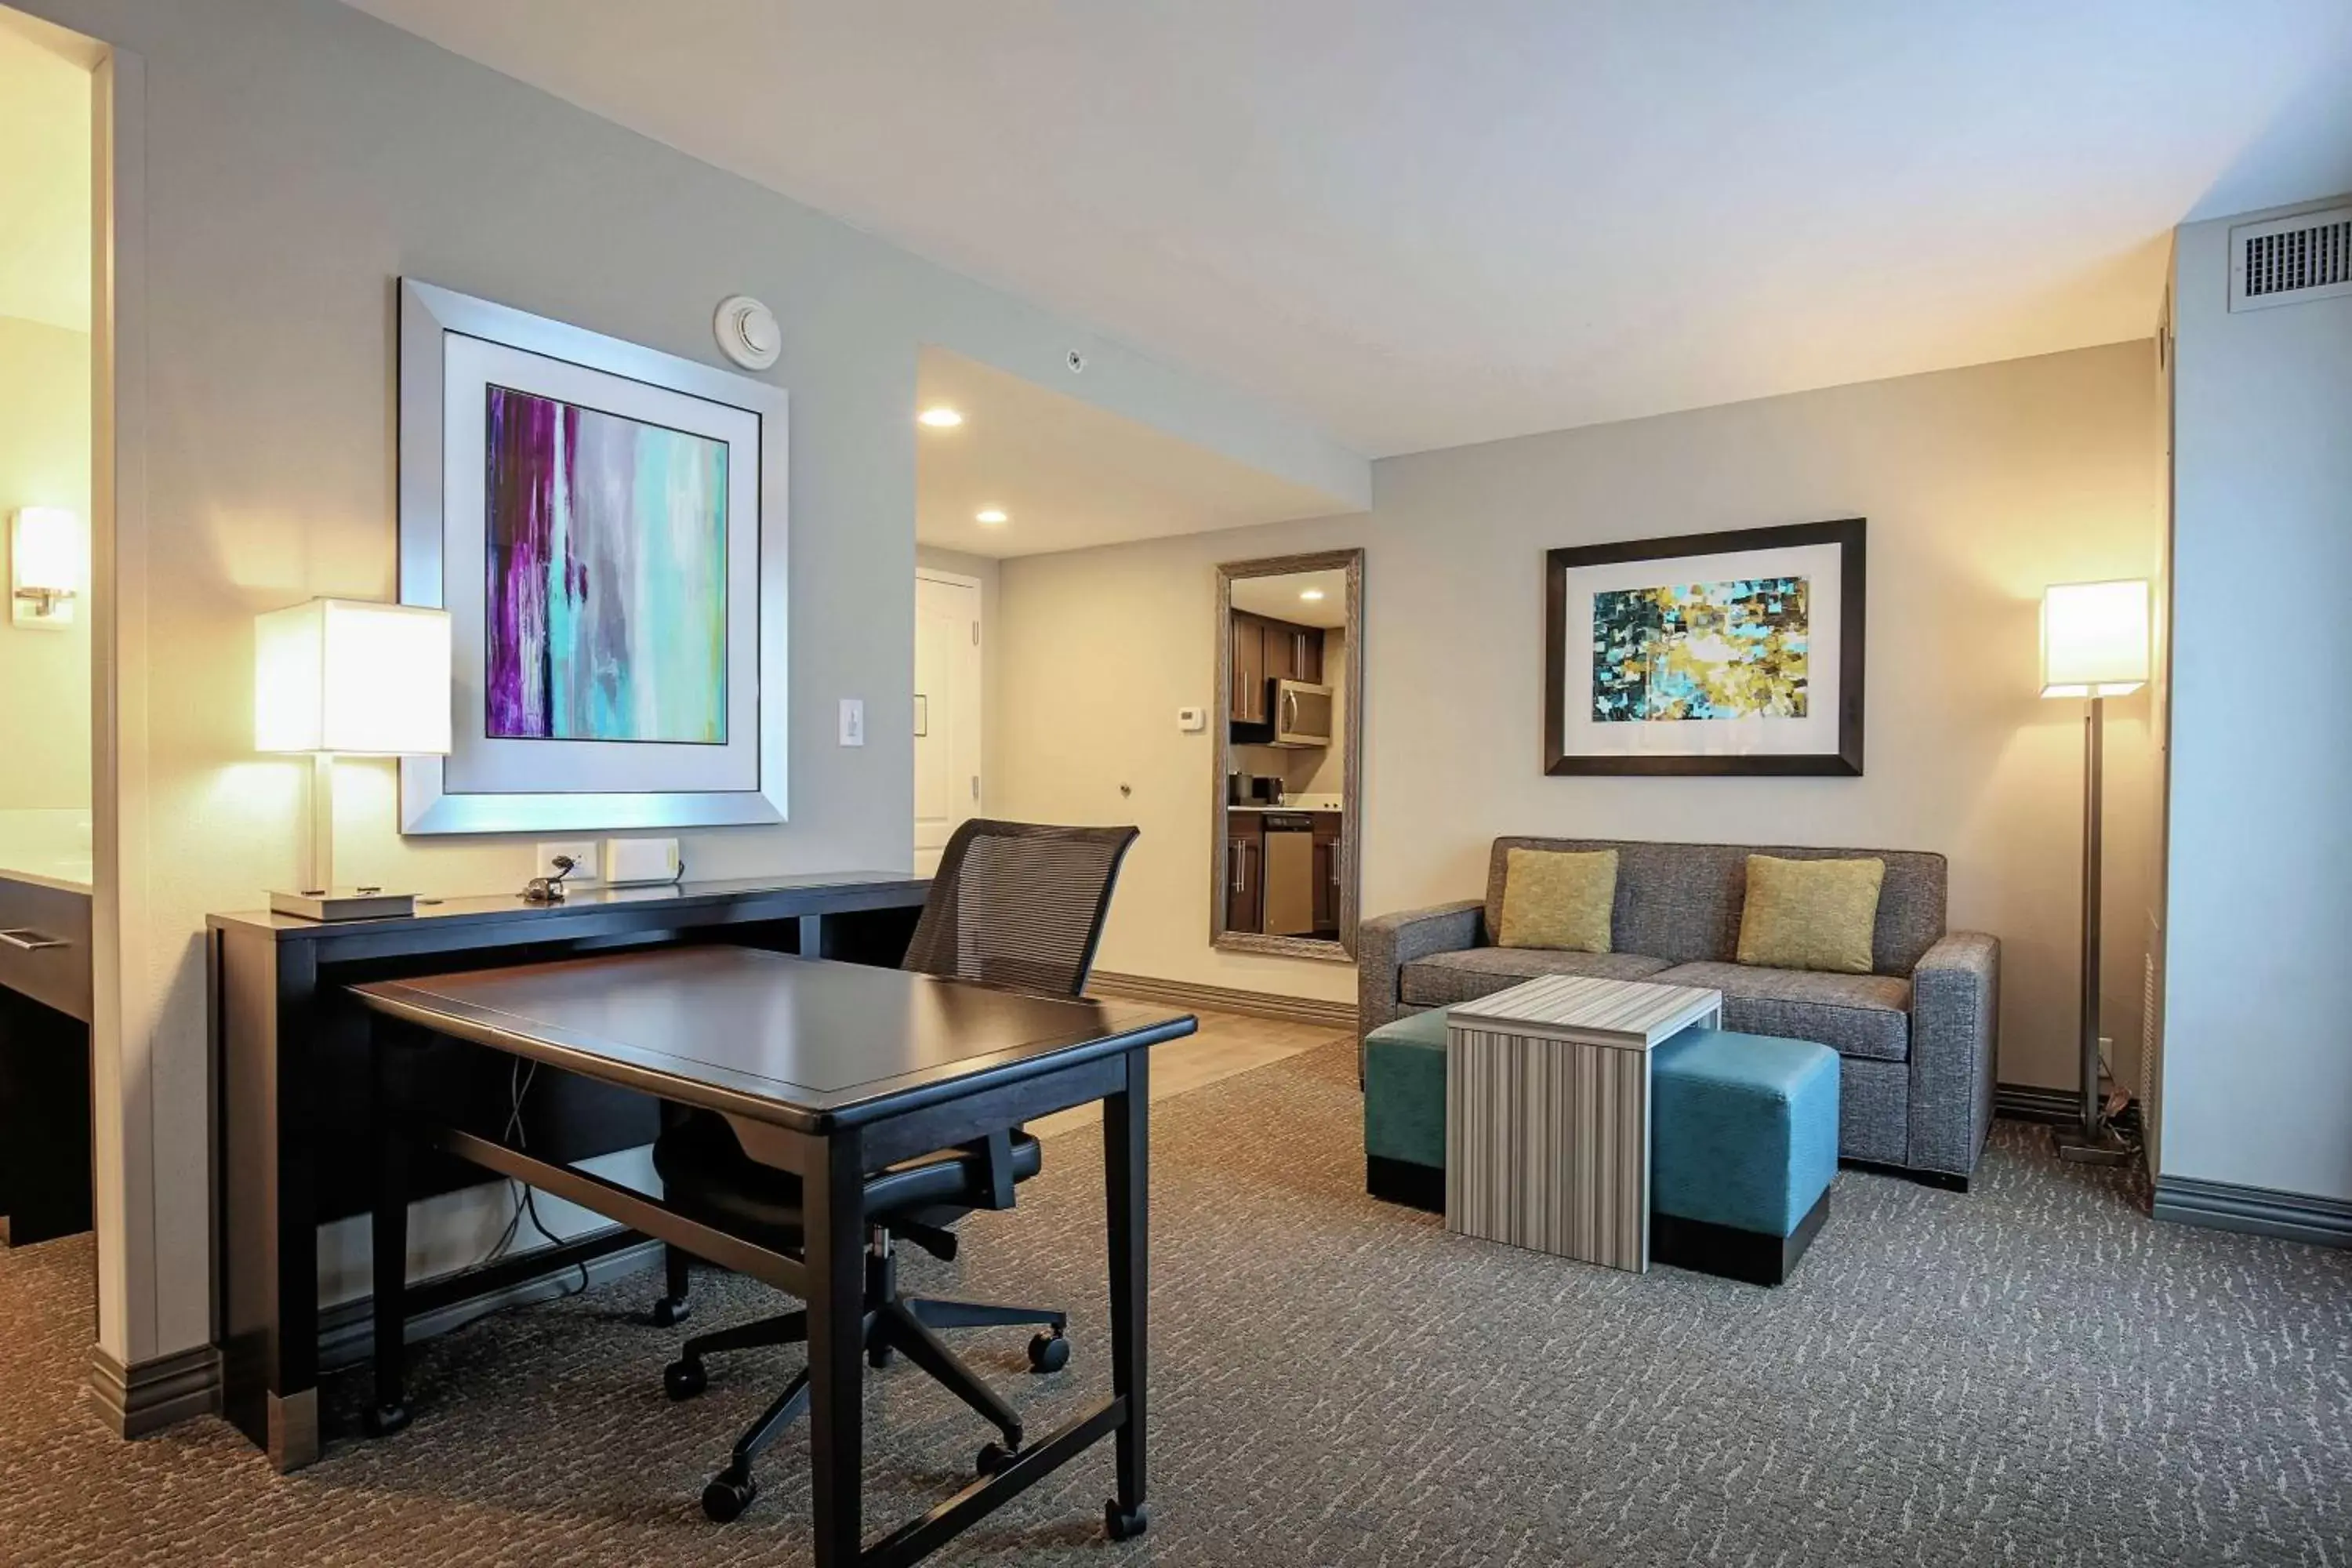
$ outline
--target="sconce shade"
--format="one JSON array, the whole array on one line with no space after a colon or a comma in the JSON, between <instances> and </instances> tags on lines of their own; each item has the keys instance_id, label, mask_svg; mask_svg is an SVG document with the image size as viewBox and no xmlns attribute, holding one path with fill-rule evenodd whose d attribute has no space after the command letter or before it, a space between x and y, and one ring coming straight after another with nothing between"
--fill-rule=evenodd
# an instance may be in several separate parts
<instances>
[{"instance_id":1,"label":"sconce shade","mask_svg":"<svg viewBox=\"0 0 2352 1568\"><path fill-rule=\"evenodd\" d=\"M369 755L446 755L451 748L450 695L451 638L449 617L443 610L321 598L257 617L256 747L260 752Z\"/></svg>"},{"instance_id":2,"label":"sconce shade","mask_svg":"<svg viewBox=\"0 0 2352 1568\"><path fill-rule=\"evenodd\" d=\"M21 508L16 515L12 573L14 588L64 595L78 593L82 585L81 544L77 514L66 509L38 506Z\"/></svg>"},{"instance_id":3,"label":"sconce shade","mask_svg":"<svg viewBox=\"0 0 2352 1568\"><path fill-rule=\"evenodd\" d=\"M2058 584L2046 588L2042 608L2042 691L2044 697L2120 697L2137 689L2148 679L2150 657L2149 584L2143 579Z\"/></svg>"}]
</instances>

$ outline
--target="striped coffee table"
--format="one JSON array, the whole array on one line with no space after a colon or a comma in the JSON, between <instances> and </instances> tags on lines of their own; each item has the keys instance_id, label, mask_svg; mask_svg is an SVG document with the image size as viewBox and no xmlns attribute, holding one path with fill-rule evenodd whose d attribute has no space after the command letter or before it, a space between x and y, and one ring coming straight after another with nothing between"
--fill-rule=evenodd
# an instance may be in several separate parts
<instances>
[{"instance_id":1,"label":"striped coffee table","mask_svg":"<svg viewBox=\"0 0 2352 1568\"><path fill-rule=\"evenodd\" d=\"M1723 999L1717 990L1574 976L1549 976L1451 1007L1448 1015L1445 1222L1451 1231L1637 1272L1648 1268L1650 1137L1650 1050L1690 1026L1719 1026Z\"/></svg>"}]
</instances>

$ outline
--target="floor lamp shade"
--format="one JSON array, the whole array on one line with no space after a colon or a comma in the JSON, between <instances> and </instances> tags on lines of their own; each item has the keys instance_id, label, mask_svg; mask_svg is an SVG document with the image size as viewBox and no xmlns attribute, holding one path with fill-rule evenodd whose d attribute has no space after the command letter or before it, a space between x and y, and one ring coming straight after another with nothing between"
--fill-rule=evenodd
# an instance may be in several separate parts
<instances>
[{"instance_id":1,"label":"floor lamp shade","mask_svg":"<svg viewBox=\"0 0 2352 1568\"><path fill-rule=\"evenodd\" d=\"M435 609L321 598L256 619L255 747L260 752L353 755L446 754L451 749L450 687L451 639L447 613Z\"/></svg>"},{"instance_id":2,"label":"floor lamp shade","mask_svg":"<svg viewBox=\"0 0 2352 1568\"><path fill-rule=\"evenodd\" d=\"M2149 586L2143 579L2050 585L2045 592L2042 607L2042 696L2095 698L2128 694L2148 680L2150 658Z\"/></svg>"}]
</instances>

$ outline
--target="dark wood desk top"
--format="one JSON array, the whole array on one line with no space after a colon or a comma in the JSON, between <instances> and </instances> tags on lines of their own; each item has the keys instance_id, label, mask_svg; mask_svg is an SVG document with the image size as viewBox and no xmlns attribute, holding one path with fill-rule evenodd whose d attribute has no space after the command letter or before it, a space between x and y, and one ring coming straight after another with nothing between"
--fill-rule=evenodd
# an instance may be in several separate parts
<instances>
[{"instance_id":1,"label":"dark wood desk top","mask_svg":"<svg viewBox=\"0 0 2352 1568\"><path fill-rule=\"evenodd\" d=\"M610 911L672 909L684 912L772 895L805 898L835 891L845 896L877 892L919 904L929 880L908 873L852 870L771 877L694 881L677 886L583 888L558 903L533 905L516 893L419 901L413 916L326 923L260 910L208 915L211 929L251 931L278 942L316 941L416 930L538 921L561 921L564 916Z\"/></svg>"},{"instance_id":2,"label":"dark wood desk top","mask_svg":"<svg viewBox=\"0 0 2352 1568\"><path fill-rule=\"evenodd\" d=\"M724 946L667 949L361 984L351 991L366 1007L436 1031L676 1100L818 1135L1194 1032L1192 1016L1147 1005L1040 996L905 972Z\"/></svg>"}]
</instances>

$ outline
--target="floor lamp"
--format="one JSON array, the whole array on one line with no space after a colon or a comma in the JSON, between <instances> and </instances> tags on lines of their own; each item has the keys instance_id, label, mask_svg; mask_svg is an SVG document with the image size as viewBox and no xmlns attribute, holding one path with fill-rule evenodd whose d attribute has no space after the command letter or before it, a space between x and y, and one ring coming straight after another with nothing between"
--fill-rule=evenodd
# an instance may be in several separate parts
<instances>
[{"instance_id":1,"label":"floor lamp","mask_svg":"<svg viewBox=\"0 0 2352 1568\"><path fill-rule=\"evenodd\" d=\"M2133 1158L2137 1150L2106 1121L2100 1091L2100 1011L2102 826L2104 700L2137 690L2149 678L2149 588L2144 579L2051 585L2044 593L2042 609L2042 696L2085 699L2079 1043L2079 1111L2077 1124L2061 1128L2054 1136L2058 1153L2067 1161L2118 1165Z\"/></svg>"}]
</instances>

